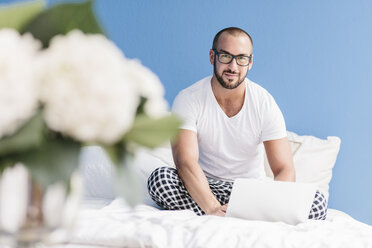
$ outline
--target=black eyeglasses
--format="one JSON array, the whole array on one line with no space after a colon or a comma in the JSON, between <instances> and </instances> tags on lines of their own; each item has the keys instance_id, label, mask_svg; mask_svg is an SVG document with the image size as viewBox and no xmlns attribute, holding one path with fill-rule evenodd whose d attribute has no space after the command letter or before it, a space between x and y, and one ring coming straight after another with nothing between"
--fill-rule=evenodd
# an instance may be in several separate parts
<instances>
[{"instance_id":1,"label":"black eyeglasses","mask_svg":"<svg viewBox=\"0 0 372 248\"><path fill-rule=\"evenodd\" d=\"M253 55L247 56L239 55L235 56L230 54L224 53L220 53L215 49L212 51L214 51L220 63L227 64L231 63L234 58L235 58L237 64L241 66L248 66L251 60L252 56Z\"/></svg>"}]
</instances>

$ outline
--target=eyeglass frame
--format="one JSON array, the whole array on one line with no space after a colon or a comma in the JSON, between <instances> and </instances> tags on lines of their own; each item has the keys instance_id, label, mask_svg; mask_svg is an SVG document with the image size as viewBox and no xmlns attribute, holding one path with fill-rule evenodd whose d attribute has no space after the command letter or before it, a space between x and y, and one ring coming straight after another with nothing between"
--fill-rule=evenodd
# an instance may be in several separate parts
<instances>
[{"instance_id":1,"label":"eyeglass frame","mask_svg":"<svg viewBox=\"0 0 372 248\"><path fill-rule=\"evenodd\" d=\"M216 50L218 49L213 49L214 52L217 57L218 61L223 64L230 64L233 60L234 58L235 60L237 64L237 65L247 67L245 66L249 66L250 63L252 58L252 55L247 56L245 55L234 55L227 53L221 53ZM227 63L221 62L219 58L219 54L224 54L232 56L231 60ZM240 65L238 62L237 57L248 57L249 61L247 65Z\"/></svg>"}]
</instances>

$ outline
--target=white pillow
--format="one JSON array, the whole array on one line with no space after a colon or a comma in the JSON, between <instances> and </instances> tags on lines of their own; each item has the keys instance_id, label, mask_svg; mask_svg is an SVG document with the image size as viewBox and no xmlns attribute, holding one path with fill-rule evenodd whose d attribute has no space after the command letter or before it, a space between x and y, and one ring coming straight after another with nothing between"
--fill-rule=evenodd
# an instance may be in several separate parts
<instances>
[{"instance_id":1,"label":"white pillow","mask_svg":"<svg viewBox=\"0 0 372 248\"><path fill-rule=\"evenodd\" d=\"M318 185L318 189L324 194L327 200L329 196L329 186L332 176L332 170L335 164L339 150L341 141L339 137L333 136L328 136L326 140L320 139L313 136L300 136L295 133L287 131L287 134L292 150L294 165L296 172L296 181L301 182L315 183ZM273 177L273 174L268 163L267 158L265 153L265 170L268 177Z\"/></svg>"},{"instance_id":2,"label":"white pillow","mask_svg":"<svg viewBox=\"0 0 372 248\"><path fill-rule=\"evenodd\" d=\"M151 198L147 190L147 181L152 172L157 168L166 166L175 168L171 149L170 144L165 145L167 146L157 148L152 150L143 148L139 149L136 153L133 161L132 162L133 167L137 170L138 175L140 176L140 180L142 184L142 202L147 205L154 206L152 207L160 208Z\"/></svg>"},{"instance_id":3,"label":"white pillow","mask_svg":"<svg viewBox=\"0 0 372 248\"><path fill-rule=\"evenodd\" d=\"M83 179L84 189L83 197L85 202L90 204L92 202L97 206L97 202L101 202L103 207L117 197L117 193L115 187L114 175L115 171L113 165L103 148L99 146L86 146L81 149L80 158L79 169ZM134 170L139 178L140 184L140 191L142 203L159 208L159 207L150 197L147 190L147 180L150 175L156 168L164 166L174 167L173 159L170 144L166 144L166 145L153 150L142 148L137 151L134 158L131 162L131 166Z\"/></svg>"},{"instance_id":4,"label":"white pillow","mask_svg":"<svg viewBox=\"0 0 372 248\"><path fill-rule=\"evenodd\" d=\"M287 132L290 143L292 149L297 181L304 182L317 183L320 191L328 198L329 183L332 176L332 169L336 160L340 145L340 139L337 137L327 137L327 141L311 136L300 136L292 132ZM83 178L85 191L84 196L85 199L93 199L112 200L117 196L115 191L113 175L114 171L113 166L103 149L98 146L90 146L82 148L80 160L80 168ZM151 206L158 207L156 203L152 200L147 191L147 180L151 173L157 168L163 166L175 167L169 142L165 146L152 150L142 148L138 150L131 164L136 170L141 182L142 190L141 194L143 203ZM272 177L273 176L265 154L265 169L267 176Z\"/></svg>"},{"instance_id":5,"label":"white pillow","mask_svg":"<svg viewBox=\"0 0 372 248\"><path fill-rule=\"evenodd\" d=\"M116 196L113 178L114 170L113 166L111 162L107 156L103 148L99 146L86 146L81 149L79 161L79 170L82 176L83 180L84 190L83 197L86 199L96 199L113 200Z\"/></svg>"}]
</instances>

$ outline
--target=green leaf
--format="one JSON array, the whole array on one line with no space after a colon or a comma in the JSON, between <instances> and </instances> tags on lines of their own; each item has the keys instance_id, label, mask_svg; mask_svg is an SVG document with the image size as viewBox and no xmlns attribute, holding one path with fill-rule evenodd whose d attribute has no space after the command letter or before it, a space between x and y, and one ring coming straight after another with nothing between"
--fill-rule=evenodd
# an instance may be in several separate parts
<instances>
[{"instance_id":1,"label":"green leaf","mask_svg":"<svg viewBox=\"0 0 372 248\"><path fill-rule=\"evenodd\" d=\"M123 143L121 142L117 143L119 144L108 146L103 146L104 149L114 165L118 166L122 164L127 154L127 152Z\"/></svg>"},{"instance_id":2,"label":"green leaf","mask_svg":"<svg viewBox=\"0 0 372 248\"><path fill-rule=\"evenodd\" d=\"M43 131L45 126L43 120L41 110L35 116L30 119L27 123L14 134L10 136L0 139L0 158L7 156L7 155L21 153L28 150L33 149L37 147L41 144L43 137Z\"/></svg>"},{"instance_id":3,"label":"green leaf","mask_svg":"<svg viewBox=\"0 0 372 248\"><path fill-rule=\"evenodd\" d=\"M60 134L54 133L50 133L46 136L49 137L44 141L42 145L35 150L23 153L18 156L19 160L29 168L34 179L44 187L56 182L61 181L65 183L69 181L71 175L78 167L80 148L81 147L79 143L67 138L62 137Z\"/></svg>"},{"instance_id":4,"label":"green leaf","mask_svg":"<svg viewBox=\"0 0 372 248\"><path fill-rule=\"evenodd\" d=\"M145 112L144 107L147 101L147 98L141 96L140 98L140 102L138 106L136 111L136 115L144 114Z\"/></svg>"},{"instance_id":5,"label":"green leaf","mask_svg":"<svg viewBox=\"0 0 372 248\"><path fill-rule=\"evenodd\" d=\"M178 129L181 123L179 119L173 115L170 115L163 118L157 119L153 119L145 115L138 115L135 120L132 128L124 137L124 142L129 142L131 141L136 143L150 148L154 148L161 145L168 140L174 139L178 133Z\"/></svg>"},{"instance_id":6,"label":"green leaf","mask_svg":"<svg viewBox=\"0 0 372 248\"><path fill-rule=\"evenodd\" d=\"M60 34L66 34L70 31L74 29L79 29L85 33L103 33L103 32L96 19L92 9L92 1L89 1L81 3L71 3L55 5L55 6L49 9L44 11L25 26L21 33L30 32L38 39L42 41L44 47L48 46L50 41L55 35Z\"/></svg>"},{"instance_id":7,"label":"green leaf","mask_svg":"<svg viewBox=\"0 0 372 248\"><path fill-rule=\"evenodd\" d=\"M8 5L4 5L0 6L0 28L12 28L21 31L25 24L31 20L40 13L45 5L45 0L36 0L34 1L30 1L22 3L16 3Z\"/></svg>"},{"instance_id":8,"label":"green leaf","mask_svg":"<svg viewBox=\"0 0 372 248\"><path fill-rule=\"evenodd\" d=\"M115 186L116 192L126 200L129 205L133 207L142 202L142 198L143 192L145 189L143 188L142 181L138 173L134 167L131 162L131 157L127 156L120 166L115 167Z\"/></svg>"},{"instance_id":9,"label":"green leaf","mask_svg":"<svg viewBox=\"0 0 372 248\"><path fill-rule=\"evenodd\" d=\"M11 167L15 165L14 161L7 159L1 159L0 162L0 177L1 175L6 168Z\"/></svg>"}]
</instances>

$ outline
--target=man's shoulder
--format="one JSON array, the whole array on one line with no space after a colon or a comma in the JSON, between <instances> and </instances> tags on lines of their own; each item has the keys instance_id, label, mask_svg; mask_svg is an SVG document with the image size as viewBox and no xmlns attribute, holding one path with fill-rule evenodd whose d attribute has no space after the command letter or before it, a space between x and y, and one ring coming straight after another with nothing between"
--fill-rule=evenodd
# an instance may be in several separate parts
<instances>
[{"instance_id":1,"label":"man's shoulder","mask_svg":"<svg viewBox=\"0 0 372 248\"><path fill-rule=\"evenodd\" d=\"M270 93L262 86L254 82L247 78L246 79L246 85L248 89L250 96L258 99L259 101L268 99L268 98L272 97Z\"/></svg>"},{"instance_id":2,"label":"man's shoulder","mask_svg":"<svg viewBox=\"0 0 372 248\"><path fill-rule=\"evenodd\" d=\"M245 81L248 88L254 92L257 93L265 94L269 92L262 86L257 83L254 82L247 78L246 77Z\"/></svg>"},{"instance_id":3,"label":"man's shoulder","mask_svg":"<svg viewBox=\"0 0 372 248\"><path fill-rule=\"evenodd\" d=\"M207 99L208 91L208 87L210 84L211 76L204 78L195 83L188 87L180 91L174 100L172 107L172 111L180 116L187 116L188 114L196 116L200 108L200 107L204 105L204 99Z\"/></svg>"},{"instance_id":4,"label":"man's shoulder","mask_svg":"<svg viewBox=\"0 0 372 248\"><path fill-rule=\"evenodd\" d=\"M212 76L208 76L200 80L184 89L179 92L179 95L189 95L204 94L205 92L205 90L208 85L208 83L210 83Z\"/></svg>"}]
</instances>

